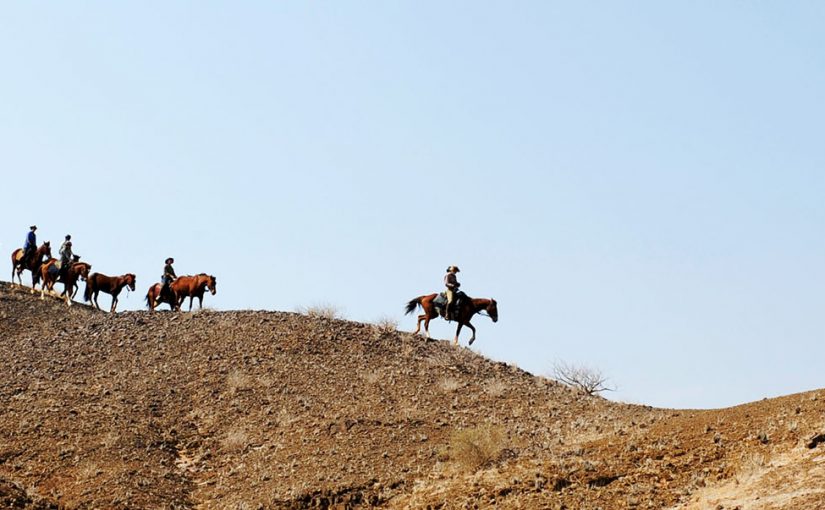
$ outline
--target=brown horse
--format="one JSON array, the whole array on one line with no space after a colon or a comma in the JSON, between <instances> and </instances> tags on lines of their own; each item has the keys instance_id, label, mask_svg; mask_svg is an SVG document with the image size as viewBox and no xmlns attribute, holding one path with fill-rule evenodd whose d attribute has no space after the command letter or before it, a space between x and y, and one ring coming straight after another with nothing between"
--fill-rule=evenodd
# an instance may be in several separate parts
<instances>
[{"instance_id":1,"label":"brown horse","mask_svg":"<svg viewBox=\"0 0 825 510\"><path fill-rule=\"evenodd\" d=\"M475 341L476 331L470 320L477 313L485 310L494 323L498 321L497 302L493 299L473 299L465 296L453 311L454 317L458 324L453 344L457 345L460 331L465 325L472 330L473 335L469 342L469 346ZM422 296L410 300L407 305L405 314L411 314L420 305L425 313L418 316L417 328L414 334L418 334L420 330L422 321L424 321L424 326L427 338L430 338L428 327L430 320L439 316L440 308L434 301L438 294L433 294Z\"/></svg>"},{"instance_id":2,"label":"brown horse","mask_svg":"<svg viewBox=\"0 0 825 510\"><path fill-rule=\"evenodd\" d=\"M20 260L23 252L22 248L12 251L11 258L13 267L12 272L12 284L16 273L18 281L22 287L22 280L21 275L23 271L27 269L32 272L32 288L31 292L34 293L36 284L38 283L41 275L40 270L44 257L51 258L50 243L46 240L34 253L29 259L24 262Z\"/></svg>"},{"instance_id":3,"label":"brown horse","mask_svg":"<svg viewBox=\"0 0 825 510\"><path fill-rule=\"evenodd\" d=\"M154 311L154 309L164 303L170 304L170 310L179 310L178 302L178 298L170 284L170 291L171 295L166 294L162 295L162 283L154 283L148 290L145 299L148 307L150 311Z\"/></svg>"},{"instance_id":4,"label":"brown horse","mask_svg":"<svg viewBox=\"0 0 825 510\"><path fill-rule=\"evenodd\" d=\"M194 297L199 298L199 309L202 309L202 301L205 290L208 288L212 295L216 295L216 279L214 276L201 273L194 276L183 276L176 279L171 285L177 297L177 307L179 310L186 297L190 297L189 310L191 312Z\"/></svg>"},{"instance_id":5,"label":"brown horse","mask_svg":"<svg viewBox=\"0 0 825 510\"><path fill-rule=\"evenodd\" d=\"M136 279L134 274L129 273L116 277L112 277L99 273L93 273L87 278L86 287L84 294L84 301L92 301L92 303L99 311L98 296L100 291L106 292L112 296L112 301L110 313L114 313L118 302L118 296L124 287L127 286L127 290L135 291Z\"/></svg>"},{"instance_id":6,"label":"brown horse","mask_svg":"<svg viewBox=\"0 0 825 510\"><path fill-rule=\"evenodd\" d=\"M78 279L78 278L87 279L92 265L84 262L77 262L71 263L68 269L62 274L56 270L56 259L51 258L41 265L41 273L43 280L41 287L41 299L45 298L45 292L54 293L53 288L55 283L59 281L64 284L64 289L60 296L64 296L68 306L71 306L71 298Z\"/></svg>"}]
</instances>

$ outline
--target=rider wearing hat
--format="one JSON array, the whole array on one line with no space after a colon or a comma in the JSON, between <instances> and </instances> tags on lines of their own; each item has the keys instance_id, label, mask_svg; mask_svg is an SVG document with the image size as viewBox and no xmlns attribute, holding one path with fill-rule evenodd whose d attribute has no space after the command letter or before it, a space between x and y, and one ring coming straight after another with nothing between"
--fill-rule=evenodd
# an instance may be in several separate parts
<instances>
[{"instance_id":1,"label":"rider wearing hat","mask_svg":"<svg viewBox=\"0 0 825 510\"><path fill-rule=\"evenodd\" d=\"M32 225L29 232L27 233L26 240L23 247L23 253L21 261L25 264L28 260L30 256L34 253L37 248L37 244L35 231L37 230L37 225Z\"/></svg>"},{"instance_id":2,"label":"rider wearing hat","mask_svg":"<svg viewBox=\"0 0 825 510\"><path fill-rule=\"evenodd\" d=\"M169 285L177 278L173 267L174 259L170 257L165 260L165 264L162 277L162 282L163 286L160 295L162 296L168 293L169 289Z\"/></svg>"},{"instance_id":3,"label":"rider wearing hat","mask_svg":"<svg viewBox=\"0 0 825 510\"><path fill-rule=\"evenodd\" d=\"M71 264L74 257L72 249L71 235L66 235L64 241L61 245L59 252L60 256L60 267L59 265L60 272L63 276L67 273L68 269Z\"/></svg>"},{"instance_id":4,"label":"rider wearing hat","mask_svg":"<svg viewBox=\"0 0 825 510\"><path fill-rule=\"evenodd\" d=\"M451 306L454 300L456 292L458 292L460 284L457 280L456 273L461 271L457 266L449 266L447 269L447 273L444 278L444 282L446 287L447 303L445 309L445 317L447 320L451 320Z\"/></svg>"}]
</instances>

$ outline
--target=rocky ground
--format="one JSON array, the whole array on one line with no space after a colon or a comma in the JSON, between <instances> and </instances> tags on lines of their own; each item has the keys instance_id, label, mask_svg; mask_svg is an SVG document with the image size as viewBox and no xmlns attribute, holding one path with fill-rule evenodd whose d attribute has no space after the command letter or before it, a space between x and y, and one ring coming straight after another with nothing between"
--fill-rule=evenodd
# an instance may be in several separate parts
<instances>
[{"instance_id":1,"label":"rocky ground","mask_svg":"<svg viewBox=\"0 0 825 510\"><path fill-rule=\"evenodd\" d=\"M0 507L5 508L383 508L719 509L825 509L825 389L713 411L669 410L615 403L576 392L565 386L441 341L431 342L387 327L280 312L253 311L178 313L125 312L113 315L36 296L0 281L0 352L4 382L0 387Z\"/></svg>"}]
</instances>

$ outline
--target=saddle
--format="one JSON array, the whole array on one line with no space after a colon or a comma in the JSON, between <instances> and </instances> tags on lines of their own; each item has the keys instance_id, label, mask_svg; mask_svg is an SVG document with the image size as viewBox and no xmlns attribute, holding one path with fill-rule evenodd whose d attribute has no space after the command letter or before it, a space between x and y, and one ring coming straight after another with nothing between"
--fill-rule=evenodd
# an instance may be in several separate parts
<instances>
[{"instance_id":1,"label":"saddle","mask_svg":"<svg viewBox=\"0 0 825 510\"><path fill-rule=\"evenodd\" d=\"M435 307L438 314L448 320L451 320L451 317L446 317L445 314L447 302L447 296L446 291L441 291L433 301ZM464 299L468 298L463 291L456 291L454 297L453 305L451 309L452 315L454 315L455 311L459 309Z\"/></svg>"},{"instance_id":2,"label":"saddle","mask_svg":"<svg viewBox=\"0 0 825 510\"><path fill-rule=\"evenodd\" d=\"M15 260L16 262L20 262L24 257L24 253L25 253L21 248L21 250L17 252L15 256Z\"/></svg>"}]
</instances>

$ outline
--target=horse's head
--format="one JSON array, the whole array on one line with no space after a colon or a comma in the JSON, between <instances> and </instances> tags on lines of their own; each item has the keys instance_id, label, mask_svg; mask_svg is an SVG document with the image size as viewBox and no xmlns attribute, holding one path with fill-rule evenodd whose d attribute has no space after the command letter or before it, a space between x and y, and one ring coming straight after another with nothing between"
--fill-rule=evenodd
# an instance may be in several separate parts
<instances>
[{"instance_id":1,"label":"horse's head","mask_svg":"<svg viewBox=\"0 0 825 510\"><path fill-rule=\"evenodd\" d=\"M213 275L208 275L207 283L207 287L208 287L212 295L216 295L216 279Z\"/></svg>"},{"instance_id":2,"label":"horse's head","mask_svg":"<svg viewBox=\"0 0 825 510\"><path fill-rule=\"evenodd\" d=\"M47 259L53 258L52 257L50 246L50 242L46 240L43 244L37 251L40 255L39 260L43 260L42 259L44 255Z\"/></svg>"},{"instance_id":3,"label":"horse's head","mask_svg":"<svg viewBox=\"0 0 825 510\"><path fill-rule=\"evenodd\" d=\"M498 321L497 303L494 299L490 299L490 303L486 308L486 310L489 315L494 323Z\"/></svg>"},{"instance_id":4,"label":"horse's head","mask_svg":"<svg viewBox=\"0 0 825 510\"><path fill-rule=\"evenodd\" d=\"M129 273L125 275L125 280L126 284L131 291L135 291L136 282L136 278L134 274L130 273Z\"/></svg>"},{"instance_id":5,"label":"horse's head","mask_svg":"<svg viewBox=\"0 0 825 510\"><path fill-rule=\"evenodd\" d=\"M78 262L74 264L73 263L72 268L76 268L77 274L84 280L88 279L90 269L91 269L92 265L84 262Z\"/></svg>"}]
</instances>

